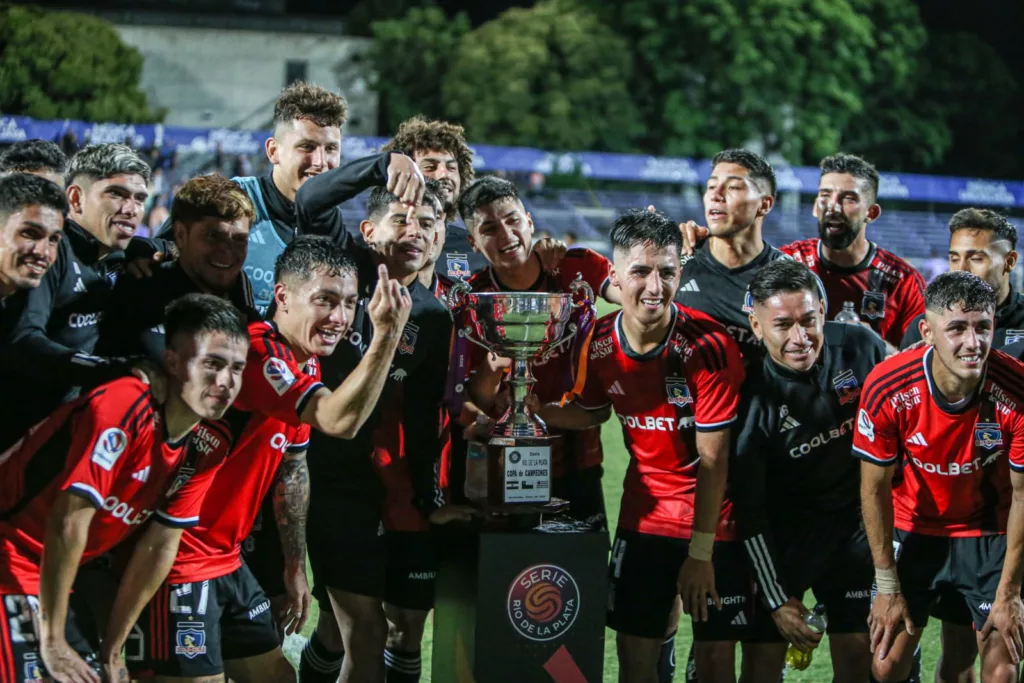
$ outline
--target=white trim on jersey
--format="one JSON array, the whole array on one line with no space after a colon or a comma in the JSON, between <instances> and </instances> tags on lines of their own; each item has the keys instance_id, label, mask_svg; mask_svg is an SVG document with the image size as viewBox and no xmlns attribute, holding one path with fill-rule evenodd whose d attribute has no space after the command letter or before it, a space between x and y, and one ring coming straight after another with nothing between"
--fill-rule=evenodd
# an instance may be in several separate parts
<instances>
[{"instance_id":1,"label":"white trim on jersey","mask_svg":"<svg viewBox=\"0 0 1024 683\"><path fill-rule=\"evenodd\" d=\"M853 450L872 462L882 465L889 465L895 462L897 458L895 455L888 459L881 459L870 453L854 446Z\"/></svg>"},{"instance_id":2,"label":"white trim on jersey","mask_svg":"<svg viewBox=\"0 0 1024 683\"><path fill-rule=\"evenodd\" d=\"M179 518L171 516L164 511L157 510L155 514L158 517L169 526L180 527L189 527L197 525L199 521L199 516L184 518Z\"/></svg>"},{"instance_id":3,"label":"white trim on jersey","mask_svg":"<svg viewBox=\"0 0 1024 683\"><path fill-rule=\"evenodd\" d=\"M79 482L77 482L70 485L68 488L76 492L83 494L98 508L102 508L103 504L104 498L96 489L86 484Z\"/></svg>"},{"instance_id":4,"label":"white trim on jersey","mask_svg":"<svg viewBox=\"0 0 1024 683\"><path fill-rule=\"evenodd\" d=\"M713 423L700 423L695 421L695 428L706 431L718 429L728 425L736 421L737 416L735 415L724 421Z\"/></svg>"}]
</instances>

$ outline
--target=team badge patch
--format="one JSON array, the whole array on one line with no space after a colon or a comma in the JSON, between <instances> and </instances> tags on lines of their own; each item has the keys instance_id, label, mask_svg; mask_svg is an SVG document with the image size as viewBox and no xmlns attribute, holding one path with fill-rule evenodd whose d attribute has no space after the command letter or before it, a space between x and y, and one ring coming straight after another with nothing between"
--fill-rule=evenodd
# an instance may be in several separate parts
<instances>
[{"instance_id":1,"label":"team badge patch","mask_svg":"<svg viewBox=\"0 0 1024 683\"><path fill-rule=\"evenodd\" d=\"M860 409L858 416L857 427L858 431L868 439L872 443L874 443L875 437L873 424L865 409Z\"/></svg>"},{"instance_id":2,"label":"team badge patch","mask_svg":"<svg viewBox=\"0 0 1024 683\"><path fill-rule=\"evenodd\" d=\"M1003 441L1001 429L999 423L976 423L975 428L975 445L979 447L991 450L996 447L1003 445Z\"/></svg>"},{"instance_id":3,"label":"team badge patch","mask_svg":"<svg viewBox=\"0 0 1024 683\"><path fill-rule=\"evenodd\" d=\"M752 295L748 288L745 294L744 298L744 302L742 308L743 312L749 314L753 313L753 307L754 303Z\"/></svg>"},{"instance_id":4,"label":"team badge patch","mask_svg":"<svg viewBox=\"0 0 1024 683\"><path fill-rule=\"evenodd\" d=\"M109 428L102 432L95 445L92 454L92 462L107 471L111 471L113 466L126 449L128 441L125 432L118 428Z\"/></svg>"},{"instance_id":5,"label":"team badge patch","mask_svg":"<svg viewBox=\"0 0 1024 683\"><path fill-rule=\"evenodd\" d=\"M692 395L683 378L668 378L666 381L666 388L669 404L682 407L693 403Z\"/></svg>"},{"instance_id":6,"label":"team badge patch","mask_svg":"<svg viewBox=\"0 0 1024 683\"><path fill-rule=\"evenodd\" d=\"M175 654L184 656L189 659L194 659L201 655L205 655L207 650L205 643L206 639L204 627L204 624L200 622L178 622L177 627Z\"/></svg>"},{"instance_id":7,"label":"team badge patch","mask_svg":"<svg viewBox=\"0 0 1024 683\"><path fill-rule=\"evenodd\" d=\"M839 398L841 405L846 405L857 400L861 390L856 378L851 370L847 370L831 380Z\"/></svg>"},{"instance_id":8,"label":"team badge patch","mask_svg":"<svg viewBox=\"0 0 1024 683\"><path fill-rule=\"evenodd\" d=\"M467 255L458 253L447 253L446 257L448 273L448 277L453 278L464 278L469 276L469 265Z\"/></svg>"},{"instance_id":9,"label":"team badge patch","mask_svg":"<svg viewBox=\"0 0 1024 683\"><path fill-rule=\"evenodd\" d=\"M277 358L268 358L264 365L263 372L265 378L277 394L281 396L295 383L296 379L294 375L284 360Z\"/></svg>"},{"instance_id":10,"label":"team badge patch","mask_svg":"<svg viewBox=\"0 0 1024 683\"><path fill-rule=\"evenodd\" d=\"M415 351L415 345L418 335L418 326L408 321L404 328L398 346L398 351L403 354L410 355Z\"/></svg>"},{"instance_id":11,"label":"team badge patch","mask_svg":"<svg viewBox=\"0 0 1024 683\"><path fill-rule=\"evenodd\" d=\"M178 470L176 475L172 482L170 487L165 495L169 498L173 495L186 484L195 472L195 469L190 467L182 466Z\"/></svg>"},{"instance_id":12,"label":"team badge patch","mask_svg":"<svg viewBox=\"0 0 1024 683\"><path fill-rule=\"evenodd\" d=\"M886 296L883 292L865 291L862 299L860 315L869 319L880 319L884 317L885 313Z\"/></svg>"},{"instance_id":13,"label":"team badge patch","mask_svg":"<svg viewBox=\"0 0 1024 683\"><path fill-rule=\"evenodd\" d=\"M1004 345L1009 345L1021 340L1024 340L1024 330L1015 330L1007 329L1005 333L1005 340Z\"/></svg>"}]
</instances>

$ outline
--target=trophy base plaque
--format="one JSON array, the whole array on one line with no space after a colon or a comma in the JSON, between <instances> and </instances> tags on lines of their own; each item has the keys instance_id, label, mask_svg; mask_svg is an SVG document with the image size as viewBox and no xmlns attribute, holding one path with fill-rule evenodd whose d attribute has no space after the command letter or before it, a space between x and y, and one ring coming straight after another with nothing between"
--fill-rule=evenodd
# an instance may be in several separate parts
<instances>
[{"instance_id":1,"label":"trophy base plaque","mask_svg":"<svg viewBox=\"0 0 1024 683\"><path fill-rule=\"evenodd\" d=\"M492 436L487 443L488 495L487 500L488 506L521 505L546 505L552 501L551 488L551 465L560 450L561 442L560 437L545 435L528 437L508 437Z\"/></svg>"}]
</instances>

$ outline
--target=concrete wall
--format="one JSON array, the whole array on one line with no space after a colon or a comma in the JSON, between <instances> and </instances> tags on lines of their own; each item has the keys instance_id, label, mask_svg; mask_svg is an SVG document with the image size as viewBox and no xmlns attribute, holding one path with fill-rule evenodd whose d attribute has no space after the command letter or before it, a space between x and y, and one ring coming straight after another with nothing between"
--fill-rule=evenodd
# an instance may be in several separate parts
<instances>
[{"instance_id":1,"label":"concrete wall","mask_svg":"<svg viewBox=\"0 0 1024 683\"><path fill-rule=\"evenodd\" d=\"M377 97L368 87L365 63L359 56L369 47L369 39L343 36L175 26L154 26L117 24L117 28L125 42L137 48L145 58L142 85L153 105L168 108L164 124L203 127L265 128L271 120L274 100L285 85L288 61L306 62L306 80L343 94L349 105L349 122L345 129L347 135L376 135Z\"/></svg>"}]
</instances>

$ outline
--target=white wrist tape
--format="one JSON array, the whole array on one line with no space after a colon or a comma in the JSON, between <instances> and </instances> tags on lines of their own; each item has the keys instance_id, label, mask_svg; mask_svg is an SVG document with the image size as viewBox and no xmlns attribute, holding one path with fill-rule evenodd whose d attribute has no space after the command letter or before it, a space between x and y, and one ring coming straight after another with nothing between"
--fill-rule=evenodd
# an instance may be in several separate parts
<instances>
[{"instance_id":1,"label":"white wrist tape","mask_svg":"<svg viewBox=\"0 0 1024 683\"><path fill-rule=\"evenodd\" d=\"M691 537L689 545L689 557L701 561L710 561L712 557L715 535L714 533L693 531Z\"/></svg>"},{"instance_id":2,"label":"white wrist tape","mask_svg":"<svg viewBox=\"0 0 1024 683\"><path fill-rule=\"evenodd\" d=\"M878 593L890 595L900 593L900 584L896 568L883 569L879 568L875 568L875 580Z\"/></svg>"}]
</instances>

